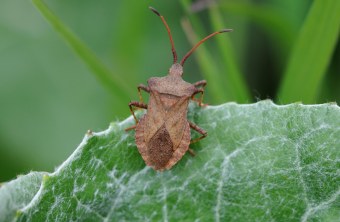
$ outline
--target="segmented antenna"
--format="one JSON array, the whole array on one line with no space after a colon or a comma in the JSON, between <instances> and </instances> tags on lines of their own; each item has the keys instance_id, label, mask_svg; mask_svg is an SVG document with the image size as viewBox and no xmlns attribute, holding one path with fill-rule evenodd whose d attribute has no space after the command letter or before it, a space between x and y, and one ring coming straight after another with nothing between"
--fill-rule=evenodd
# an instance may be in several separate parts
<instances>
[{"instance_id":1,"label":"segmented antenna","mask_svg":"<svg viewBox=\"0 0 340 222\"><path fill-rule=\"evenodd\" d=\"M169 36L172 49L173 59L173 64L177 63L177 55L174 44L170 29L164 18L157 10L152 7L149 7L150 10L160 17L167 30Z\"/></svg>"},{"instance_id":2,"label":"segmented antenna","mask_svg":"<svg viewBox=\"0 0 340 222\"><path fill-rule=\"evenodd\" d=\"M194 50L204 42L210 38L218 34L226 32L230 32L233 30L231 29L223 29L225 30L218 31L211 34L204 38L195 45L183 58L180 63L183 67L185 61L186 61L188 57L192 54Z\"/></svg>"}]
</instances>

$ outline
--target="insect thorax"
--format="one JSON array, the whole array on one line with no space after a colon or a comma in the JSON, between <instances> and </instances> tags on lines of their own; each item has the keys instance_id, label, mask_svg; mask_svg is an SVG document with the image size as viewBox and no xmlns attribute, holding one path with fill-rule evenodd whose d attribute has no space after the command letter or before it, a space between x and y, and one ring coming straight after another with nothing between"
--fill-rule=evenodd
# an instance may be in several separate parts
<instances>
[{"instance_id":1,"label":"insect thorax","mask_svg":"<svg viewBox=\"0 0 340 222\"><path fill-rule=\"evenodd\" d=\"M151 78L147 81L151 91L156 91L160 93L161 94L166 95L166 94L178 97L189 96L191 96L196 90L196 88L190 83L186 82L179 76L174 76L168 75L164 77L155 77Z\"/></svg>"}]
</instances>

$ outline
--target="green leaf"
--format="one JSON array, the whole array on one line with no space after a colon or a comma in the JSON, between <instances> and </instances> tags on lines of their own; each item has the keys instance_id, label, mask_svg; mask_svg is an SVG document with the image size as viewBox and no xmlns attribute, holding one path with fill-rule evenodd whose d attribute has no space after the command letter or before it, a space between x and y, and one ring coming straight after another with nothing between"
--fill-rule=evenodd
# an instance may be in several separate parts
<instances>
[{"instance_id":1,"label":"green leaf","mask_svg":"<svg viewBox=\"0 0 340 222\"><path fill-rule=\"evenodd\" d=\"M156 172L145 165L135 145L133 132L124 132L125 128L134 124L131 117L121 123L114 123L105 131L97 133L88 133L73 154L54 172L45 175L39 190L29 203L27 201L21 205L12 205L11 211L18 210L17 217L10 217L19 221L195 221L331 221L340 216L340 183L339 179L340 143L340 108L335 104L311 105L294 104L282 106L278 106L269 101L264 101L253 104L243 105L231 103L203 108L190 104L189 119L208 131L208 137L191 147L196 152L196 156L185 155L182 160L169 171ZM0 206L8 206L9 199L0 198ZM21 191L9 194L14 199L22 195ZM2 187L0 193L12 192ZM11 186L12 181L5 186Z\"/></svg>"},{"instance_id":2,"label":"green leaf","mask_svg":"<svg viewBox=\"0 0 340 222\"><path fill-rule=\"evenodd\" d=\"M42 178L44 173L40 172L32 172L24 176L20 176L16 179L8 183L2 184L0 191L0 221L11 221L15 217L17 209L22 208L29 204L38 191L41 183Z\"/></svg>"},{"instance_id":3,"label":"green leaf","mask_svg":"<svg viewBox=\"0 0 340 222\"><path fill-rule=\"evenodd\" d=\"M297 40L294 44L294 47L288 63L287 68L278 95L278 101L281 101L285 103L296 101L302 101L306 103L316 103L318 92L330 61L337 42L340 28L340 1L334 0L326 0L324 1L314 1L302 28L299 36Z\"/></svg>"},{"instance_id":4,"label":"green leaf","mask_svg":"<svg viewBox=\"0 0 340 222\"><path fill-rule=\"evenodd\" d=\"M63 24L61 20L55 15L53 13L42 0L33 0L33 3L41 13L44 17L53 27L64 39L76 53L84 62L103 85L107 87L116 97L118 99L128 98L130 94L132 94L131 88L118 73L111 72L87 46L70 30L69 30L67 26Z\"/></svg>"}]
</instances>

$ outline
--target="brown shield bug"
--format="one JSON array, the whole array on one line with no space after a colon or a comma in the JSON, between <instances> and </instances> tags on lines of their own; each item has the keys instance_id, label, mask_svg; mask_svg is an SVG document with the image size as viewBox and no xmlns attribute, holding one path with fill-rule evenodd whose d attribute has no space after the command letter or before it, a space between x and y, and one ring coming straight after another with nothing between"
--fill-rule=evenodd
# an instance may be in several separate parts
<instances>
[{"instance_id":1,"label":"brown shield bug","mask_svg":"<svg viewBox=\"0 0 340 222\"><path fill-rule=\"evenodd\" d=\"M190 144L198 141L207 136L207 132L191 122L187 120L187 112L190 99L197 101L200 107L202 103L206 81L202 80L193 84L186 82L182 79L183 69L183 65L186 60L198 46L211 37L220 33L232 31L231 29L227 29L210 34L195 45L183 58L178 64L177 59L177 55L170 30L163 16L153 8L149 7L154 13L160 17L167 30L170 40L173 56L173 64L170 69L168 75L164 77L153 77L148 80L148 86L140 84L138 87L140 102L134 101L129 103L130 110L137 124L125 130L135 129L135 139L137 147L146 164L156 170L161 170L169 169L179 161L188 150L194 156L193 152L189 147ZM139 121L136 117L132 107L147 109L147 112ZM150 94L148 104L144 104L141 91L142 90ZM202 135L195 139L191 139L190 132L190 127ZM201 94L198 100L193 97L197 94Z\"/></svg>"}]
</instances>

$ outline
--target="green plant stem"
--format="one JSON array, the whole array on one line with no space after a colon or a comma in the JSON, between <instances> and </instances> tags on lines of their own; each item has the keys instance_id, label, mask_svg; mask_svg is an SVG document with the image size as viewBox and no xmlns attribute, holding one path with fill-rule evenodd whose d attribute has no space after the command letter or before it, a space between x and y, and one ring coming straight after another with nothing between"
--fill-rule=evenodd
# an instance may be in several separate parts
<instances>
[{"instance_id":1,"label":"green plant stem","mask_svg":"<svg viewBox=\"0 0 340 222\"><path fill-rule=\"evenodd\" d=\"M209 88L209 91L212 97L214 103L219 103L225 100L232 100L231 93L225 92L228 91L223 88L223 81L218 73L220 72L208 51L202 44L199 49L195 52L195 57L197 58L199 67L202 71L204 77L207 81L212 87ZM182 22L182 26L189 40L192 45L197 44L198 40L197 36L192 27L188 19L184 19Z\"/></svg>"},{"instance_id":2,"label":"green plant stem","mask_svg":"<svg viewBox=\"0 0 340 222\"><path fill-rule=\"evenodd\" d=\"M235 99L231 95L230 90L225 86L220 74L221 71L214 60L204 44L203 44L195 51L194 55L198 62L198 65L202 71L203 76L211 87L209 87L209 93L213 101L212 102L217 104L226 101L231 101ZM194 46L199 40L196 33L204 33L203 28L195 15L190 15L190 19L182 19L182 26L186 34L189 41ZM181 0L181 3L185 11L189 14L189 6L188 6L190 2L186 0ZM195 32L192 27L193 26L195 27Z\"/></svg>"},{"instance_id":3,"label":"green plant stem","mask_svg":"<svg viewBox=\"0 0 340 222\"><path fill-rule=\"evenodd\" d=\"M250 102L250 94L247 89L245 81L241 73L240 67L236 61L236 57L231 41L230 37L227 35L222 38L217 38L218 46L221 55L223 60L223 68L225 75L221 74L224 80L228 85L232 94L236 101L241 102ZM212 27L213 25L214 30L220 30L226 28L226 26L223 21L222 15L216 5L209 8L209 13L211 21Z\"/></svg>"},{"instance_id":4,"label":"green plant stem","mask_svg":"<svg viewBox=\"0 0 340 222\"><path fill-rule=\"evenodd\" d=\"M198 64L203 72L204 76L212 87L210 89L214 99L214 101L236 101L241 103L250 101L250 97L245 83L241 74L240 69L236 61L236 56L233 50L231 42L229 37L224 35L215 37L217 39L219 50L216 56L223 58L222 67L220 67L211 54L210 54L205 46L201 46L195 53L196 57L198 60ZM197 16L189 11L191 2L187 0L181 0L181 3L184 9L189 15L190 20L195 30L194 32L190 27L190 31L188 31L188 25L184 28L189 39L192 44L197 43L198 39L195 33L203 33L203 27ZM210 11L211 22L214 30L219 30L227 27L223 24L223 20L217 8L211 8ZM188 20L187 24L189 24Z\"/></svg>"}]
</instances>

